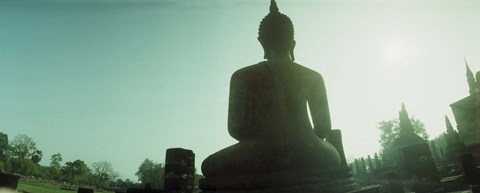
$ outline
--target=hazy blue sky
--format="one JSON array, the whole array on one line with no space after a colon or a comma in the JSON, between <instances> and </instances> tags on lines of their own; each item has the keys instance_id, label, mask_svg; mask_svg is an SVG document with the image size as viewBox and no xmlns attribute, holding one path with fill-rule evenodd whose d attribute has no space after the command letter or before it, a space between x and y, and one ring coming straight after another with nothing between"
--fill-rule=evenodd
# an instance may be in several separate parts
<instances>
[{"instance_id":1,"label":"hazy blue sky","mask_svg":"<svg viewBox=\"0 0 480 193\"><path fill-rule=\"evenodd\" d=\"M146 157L163 163L166 148L179 147L191 149L196 153L197 168L208 155L236 142L226 132L229 78L235 70L262 61L262 49L256 40L259 22L268 12L269 0L139 1L26 1L0 1L0 132L6 132L12 140L17 134L24 133L32 137L44 154L42 164L47 165L52 154L60 152L65 161L84 160L89 164L104 160L110 161L123 178L138 179L133 175ZM343 129L346 157L358 157L377 152L379 148L377 122L397 117L403 101L410 114L424 122L431 137L436 137L445 130L443 115L448 115L454 123L449 105L468 94L465 72L464 56L474 72L480 70L480 2L473 0L445 1L353 1L342 0L306 1L278 0L280 11L290 16L294 23L297 46L295 51L297 62L321 73L325 79L330 106L333 127Z\"/></svg>"}]
</instances>

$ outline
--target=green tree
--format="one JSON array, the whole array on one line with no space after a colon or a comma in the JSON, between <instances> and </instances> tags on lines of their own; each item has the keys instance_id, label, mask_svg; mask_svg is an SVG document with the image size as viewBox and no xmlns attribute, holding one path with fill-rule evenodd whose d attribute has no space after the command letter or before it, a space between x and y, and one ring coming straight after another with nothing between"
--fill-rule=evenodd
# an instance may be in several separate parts
<instances>
[{"instance_id":1,"label":"green tree","mask_svg":"<svg viewBox=\"0 0 480 193\"><path fill-rule=\"evenodd\" d=\"M35 164L36 170L35 168L35 173L33 175L37 177L42 178L48 179L50 177L49 175L50 167L37 164Z\"/></svg>"},{"instance_id":2,"label":"green tree","mask_svg":"<svg viewBox=\"0 0 480 193\"><path fill-rule=\"evenodd\" d=\"M138 176L138 180L142 182L143 186L144 184L148 183L152 184L152 187L159 188L163 188L163 184L164 178L163 179L164 173L164 168L162 164L160 163L156 163L151 160L147 158L143 161L135 175Z\"/></svg>"},{"instance_id":3,"label":"green tree","mask_svg":"<svg viewBox=\"0 0 480 193\"><path fill-rule=\"evenodd\" d=\"M0 162L6 163L4 162L6 162L8 158L7 153L8 152L10 148L8 139L8 135L4 133L0 132Z\"/></svg>"},{"instance_id":4,"label":"green tree","mask_svg":"<svg viewBox=\"0 0 480 193\"><path fill-rule=\"evenodd\" d=\"M109 183L110 187L115 184L116 180L120 177L120 174L118 172L114 171L113 171L110 176Z\"/></svg>"},{"instance_id":5,"label":"green tree","mask_svg":"<svg viewBox=\"0 0 480 193\"><path fill-rule=\"evenodd\" d=\"M383 152L383 150L387 149L392 143L399 135L400 129L400 123L398 118L394 118L394 119L386 121L380 121L377 128L380 130L380 138L379 142L381 146L381 148L380 152ZM419 120L414 117L411 117L410 119L412 123L415 134L416 134L426 140L428 140L429 137L425 129L425 125Z\"/></svg>"},{"instance_id":6,"label":"green tree","mask_svg":"<svg viewBox=\"0 0 480 193\"><path fill-rule=\"evenodd\" d=\"M50 159L49 171L49 175L50 179L57 180L61 179L60 178L60 174L62 158L60 153L55 153L57 154L53 154Z\"/></svg>"},{"instance_id":7,"label":"green tree","mask_svg":"<svg viewBox=\"0 0 480 193\"><path fill-rule=\"evenodd\" d=\"M41 160L43 156L43 152L40 150L36 150L31 156L31 161L32 159L33 163L38 164Z\"/></svg>"},{"instance_id":8,"label":"green tree","mask_svg":"<svg viewBox=\"0 0 480 193\"><path fill-rule=\"evenodd\" d=\"M78 184L79 181L83 180L89 172L90 170L83 160L76 160L73 162L66 162L61 171L68 181L69 183L70 181L70 188L74 183L77 184Z\"/></svg>"},{"instance_id":9,"label":"green tree","mask_svg":"<svg viewBox=\"0 0 480 193\"><path fill-rule=\"evenodd\" d=\"M107 183L112 180L113 177L117 177L116 171L115 173L113 170L113 168L111 163L107 161L100 161L92 164L92 173L94 177L95 181L95 185L100 188L104 188L107 187L108 184Z\"/></svg>"},{"instance_id":10,"label":"green tree","mask_svg":"<svg viewBox=\"0 0 480 193\"><path fill-rule=\"evenodd\" d=\"M20 158L16 158L18 159L13 159L9 160L8 164L9 172L19 174L28 176L31 175L35 174L38 166L30 159Z\"/></svg>"},{"instance_id":11,"label":"green tree","mask_svg":"<svg viewBox=\"0 0 480 193\"><path fill-rule=\"evenodd\" d=\"M30 159L36 164L38 164L41 160L43 155L41 151L36 148L36 144L31 137L28 136L24 134L18 134L11 143L10 153L12 158L17 159Z\"/></svg>"},{"instance_id":12,"label":"green tree","mask_svg":"<svg viewBox=\"0 0 480 193\"><path fill-rule=\"evenodd\" d=\"M115 187L124 189L133 188L142 188L141 184L137 183L135 183L129 179L128 178L124 180L120 179L117 179L114 184Z\"/></svg>"}]
</instances>

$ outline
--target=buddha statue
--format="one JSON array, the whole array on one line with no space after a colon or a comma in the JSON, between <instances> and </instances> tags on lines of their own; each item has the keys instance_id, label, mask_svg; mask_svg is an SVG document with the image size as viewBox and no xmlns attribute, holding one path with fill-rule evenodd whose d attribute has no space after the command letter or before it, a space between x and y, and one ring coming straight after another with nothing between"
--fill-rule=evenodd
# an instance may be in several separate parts
<instances>
[{"instance_id":1,"label":"buddha statue","mask_svg":"<svg viewBox=\"0 0 480 193\"><path fill-rule=\"evenodd\" d=\"M260 22L258 40L263 48L265 61L238 70L232 75L230 85L228 116L228 133L239 142L217 152L205 159L202 164L202 172L208 178L220 178L281 172L340 167L340 156L335 147L325 140L331 129L331 124L326 91L323 78L320 74L308 68L294 62L294 52L295 45L293 24L289 17L279 12L276 2L271 0L270 13ZM308 109L310 110L312 126L309 116Z\"/></svg>"}]
</instances>

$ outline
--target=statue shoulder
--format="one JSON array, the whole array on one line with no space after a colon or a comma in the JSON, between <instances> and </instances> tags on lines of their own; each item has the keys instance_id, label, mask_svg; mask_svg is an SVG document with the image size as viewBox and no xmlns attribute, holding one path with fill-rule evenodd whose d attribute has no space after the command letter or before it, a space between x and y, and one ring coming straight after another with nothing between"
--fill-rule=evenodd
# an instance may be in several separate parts
<instances>
[{"instance_id":1,"label":"statue shoulder","mask_svg":"<svg viewBox=\"0 0 480 193\"><path fill-rule=\"evenodd\" d=\"M295 63L296 66L299 71L302 75L303 76L313 81L319 81L323 82L323 78L321 74L318 72L302 65Z\"/></svg>"},{"instance_id":2,"label":"statue shoulder","mask_svg":"<svg viewBox=\"0 0 480 193\"><path fill-rule=\"evenodd\" d=\"M241 79L250 77L254 77L254 76L264 72L268 70L266 67L266 63L265 62L261 62L259 63L242 68L238 70L233 73L231 78L234 79L240 78Z\"/></svg>"}]
</instances>

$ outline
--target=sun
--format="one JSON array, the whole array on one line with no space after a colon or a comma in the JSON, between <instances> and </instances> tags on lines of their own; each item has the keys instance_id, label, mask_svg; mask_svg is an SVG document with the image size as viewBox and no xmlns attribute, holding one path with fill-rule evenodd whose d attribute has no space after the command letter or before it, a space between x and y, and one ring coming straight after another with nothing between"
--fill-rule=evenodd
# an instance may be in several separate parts
<instances>
[{"instance_id":1,"label":"sun","mask_svg":"<svg viewBox=\"0 0 480 193\"><path fill-rule=\"evenodd\" d=\"M401 42L391 41L393 42L388 42L385 49L385 56L390 60L397 60L407 55L407 49Z\"/></svg>"},{"instance_id":2,"label":"sun","mask_svg":"<svg viewBox=\"0 0 480 193\"><path fill-rule=\"evenodd\" d=\"M419 49L415 42L409 41L405 38L399 37L391 38L386 39L382 45L382 52L380 53L383 57L386 65L394 69L398 69L400 67L404 66L413 60L419 53Z\"/></svg>"}]
</instances>

